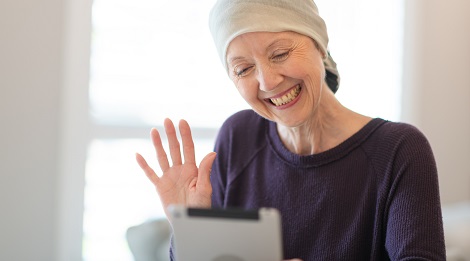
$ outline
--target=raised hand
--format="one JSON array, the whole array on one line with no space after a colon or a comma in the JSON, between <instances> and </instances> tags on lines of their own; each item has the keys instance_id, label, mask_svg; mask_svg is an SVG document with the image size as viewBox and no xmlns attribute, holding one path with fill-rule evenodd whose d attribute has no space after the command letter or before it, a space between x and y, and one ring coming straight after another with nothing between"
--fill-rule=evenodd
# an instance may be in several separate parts
<instances>
[{"instance_id":1,"label":"raised hand","mask_svg":"<svg viewBox=\"0 0 470 261\"><path fill-rule=\"evenodd\" d=\"M179 129L182 142L183 154L183 160L180 149L180 144L177 137L175 127L170 119L165 119L164 126L168 142L172 164L171 166L163 146L159 132L154 127L151 131L151 139L156 151L156 156L163 175L158 176L153 169L149 166L144 158L140 154L136 153L136 160L156 189L158 193L166 214L169 217L167 210L168 206L172 204L179 204L191 207L211 208L212 187L210 181L210 170L217 153L212 152L206 155L201 162L198 169L195 162L195 152L190 127L184 119L179 122Z\"/></svg>"}]
</instances>

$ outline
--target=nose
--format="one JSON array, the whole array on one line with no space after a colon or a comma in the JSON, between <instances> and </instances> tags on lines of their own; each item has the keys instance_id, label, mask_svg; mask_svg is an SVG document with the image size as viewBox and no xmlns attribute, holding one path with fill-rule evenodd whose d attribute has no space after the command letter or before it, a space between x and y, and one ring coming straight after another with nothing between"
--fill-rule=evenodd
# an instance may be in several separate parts
<instances>
[{"instance_id":1,"label":"nose","mask_svg":"<svg viewBox=\"0 0 470 261\"><path fill-rule=\"evenodd\" d=\"M282 82L283 78L283 76L274 68L268 65L258 65L257 68L257 79L259 83L259 88L260 90L268 92L273 90Z\"/></svg>"}]
</instances>

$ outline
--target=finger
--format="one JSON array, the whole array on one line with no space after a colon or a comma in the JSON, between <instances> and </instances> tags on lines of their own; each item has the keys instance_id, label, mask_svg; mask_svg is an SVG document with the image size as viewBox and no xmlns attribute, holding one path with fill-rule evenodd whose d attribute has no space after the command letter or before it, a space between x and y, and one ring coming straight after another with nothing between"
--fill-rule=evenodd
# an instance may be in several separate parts
<instances>
[{"instance_id":1,"label":"finger","mask_svg":"<svg viewBox=\"0 0 470 261\"><path fill-rule=\"evenodd\" d=\"M156 151L156 156L161 169L164 173L170 167L169 164L167 155L163 147L160 135L157 129L153 128L152 127L151 133L151 137L154 147Z\"/></svg>"},{"instance_id":2,"label":"finger","mask_svg":"<svg viewBox=\"0 0 470 261\"><path fill-rule=\"evenodd\" d=\"M181 165L182 163L180 147L180 144L177 137L175 128L171 120L167 118L164 121L164 125L168 141L170 152L171 157L173 165Z\"/></svg>"},{"instance_id":3,"label":"finger","mask_svg":"<svg viewBox=\"0 0 470 261\"><path fill-rule=\"evenodd\" d=\"M215 152L211 152L204 157L199 166L197 185L198 189L206 190L210 190L212 193L212 187L210 181L210 175L212 166L214 161L216 157L216 153Z\"/></svg>"},{"instance_id":4,"label":"finger","mask_svg":"<svg viewBox=\"0 0 470 261\"><path fill-rule=\"evenodd\" d=\"M183 151L185 163L191 163L195 164L195 154L194 143L192 137L191 130L189 124L184 120L180 120L179 124L179 128L182 140L183 146Z\"/></svg>"},{"instance_id":5,"label":"finger","mask_svg":"<svg viewBox=\"0 0 470 261\"><path fill-rule=\"evenodd\" d=\"M156 187L159 181L159 178L153 170L147 163L145 159L138 153L136 153L136 158L137 162L144 172L150 181L151 181Z\"/></svg>"}]
</instances>

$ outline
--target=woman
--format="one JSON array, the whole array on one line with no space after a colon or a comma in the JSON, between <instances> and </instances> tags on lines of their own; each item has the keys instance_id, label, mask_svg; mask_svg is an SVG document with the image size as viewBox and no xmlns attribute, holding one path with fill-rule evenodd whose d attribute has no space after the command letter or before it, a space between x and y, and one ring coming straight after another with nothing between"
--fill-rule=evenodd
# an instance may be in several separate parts
<instances>
[{"instance_id":1,"label":"woman","mask_svg":"<svg viewBox=\"0 0 470 261\"><path fill-rule=\"evenodd\" d=\"M312 0L269 1L265 0L219 0L211 11L210 20L211 31L217 50L231 80L252 109L239 112L228 118L221 128L215 146L215 153L209 153L197 168L194 158L194 148L188 123L183 120L178 124L183 146L184 161L181 155L175 128L168 118L164 124L169 143L172 166L168 161L158 131L152 129L151 134L163 175L159 178L141 156L137 154L137 161L156 188L164 207L175 203L201 207L241 207L246 208L273 207L279 209L283 218L284 255L286 259L299 258L303 260L445 260L444 242L436 165L429 143L421 132L412 126L364 116L345 108L334 96L339 80L335 65L327 50L328 38L326 28Z\"/></svg>"}]
</instances>

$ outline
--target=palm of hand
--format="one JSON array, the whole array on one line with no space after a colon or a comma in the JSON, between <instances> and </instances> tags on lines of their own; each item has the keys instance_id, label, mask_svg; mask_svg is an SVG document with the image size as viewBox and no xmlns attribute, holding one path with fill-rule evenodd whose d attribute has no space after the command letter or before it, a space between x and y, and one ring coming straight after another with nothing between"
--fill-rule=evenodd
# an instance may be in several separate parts
<instances>
[{"instance_id":1,"label":"palm of hand","mask_svg":"<svg viewBox=\"0 0 470 261\"><path fill-rule=\"evenodd\" d=\"M178 166L174 166L164 173L160 179L161 182L157 188L160 198L163 202L167 202L167 204L181 204L194 207L210 207L211 203L210 199L211 195L211 189L202 190L198 189L198 167L194 164L188 164L187 163Z\"/></svg>"},{"instance_id":2,"label":"palm of hand","mask_svg":"<svg viewBox=\"0 0 470 261\"><path fill-rule=\"evenodd\" d=\"M168 139L170 154L173 165L170 166L166 152L163 148L159 132L155 129L152 129L151 136L157 155L157 159L163 173L160 178L140 154L136 154L136 160L147 176L154 185L160 197L161 202L168 217L167 209L170 204L179 204L192 207L197 207L210 208L212 188L210 182L210 172L211 166L215 158L215 153L209 153L201 162L199 169L195 163L194 144L192 138L190 128L186 121L181 120L179 126L183 146L184 164L181 155L180 146L173 123L169 119L165 119L164 125Z\"/></svg>"}]
</instances>

